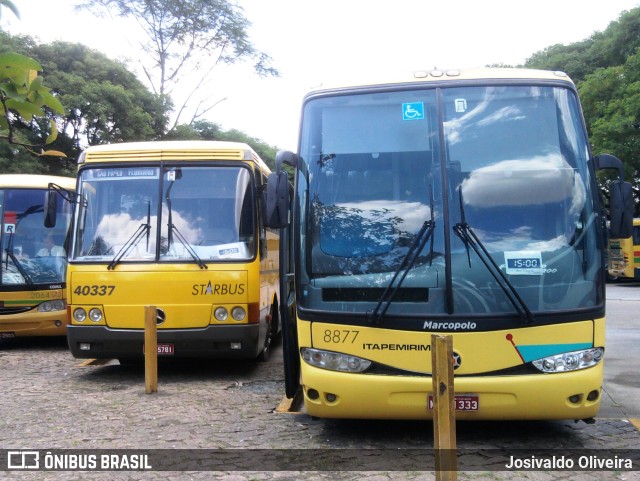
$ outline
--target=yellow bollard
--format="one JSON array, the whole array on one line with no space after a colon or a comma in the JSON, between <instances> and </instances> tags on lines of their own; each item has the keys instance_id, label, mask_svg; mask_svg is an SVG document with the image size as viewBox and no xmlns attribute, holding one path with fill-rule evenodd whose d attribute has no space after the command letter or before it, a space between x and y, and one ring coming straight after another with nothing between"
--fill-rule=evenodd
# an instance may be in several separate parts
<instances>
[{"instance_id":1,"label":"yellow bollard","mask_svg":"<svg viewBox=\"0 0 640 481\"><path fill-rule=\"evenodd\" d=\"M433 420L436 478L438 480L457 481L456 437L453 368L453 358L452 337L433 334L431 338L432 372L432 383L434 404L433 409Z\"/></svg>"},{"instance_id":2,"label":"yellow bollard","mask_svg":"<svg viewBox=\"0 0 640 481\"><path fill-rule=\"evenodd\" d=\"M145 348L144 352L145 360L145 392L148 394L157 392L158 388L157 333L157 311L155 306L145 306L145 318L144 341Z\"/></svg>"}]
</instances>

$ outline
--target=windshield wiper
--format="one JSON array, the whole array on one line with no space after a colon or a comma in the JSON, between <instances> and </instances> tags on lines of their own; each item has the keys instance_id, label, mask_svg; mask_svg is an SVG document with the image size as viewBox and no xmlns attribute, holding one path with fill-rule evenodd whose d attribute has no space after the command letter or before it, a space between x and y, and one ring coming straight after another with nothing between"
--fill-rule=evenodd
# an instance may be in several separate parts
<instances>
[{"instance_id":1,"label":"windshield wiper","mask_svg":"<svg viewBox=\"0 0 640 481\"><path fill-rule=\"evenodd\" d=\"M183 244L187 251L196 262L201 269L208 269L208 267L197 254L194 250L189 242L187 241L174 224L170 223L169 226L169 231L175 233L175 234L179 241Z\"/></svg>"},{"instance_id":2,"label":"windshield wiper","mask_svg":"<svg viewBox=\"0 0 640 481\"><path fill-rule=\"evenodd\" d=\"M171 180L165 196L168 212L168 237L167 242L168 244L167 249L169 249L173 243L173 234L175 233L176 236L186 249L190 255L196 262L201 269L208 269L208 267L197 254L191 245L172 222L172 203L170 194L175 182L174 180ZM181 174L179 170L176 174L176 178L181 178Z\"/></svg>"},{"instance_id":3,"label":"windshield wiper","mask_svg":"<svg viewBox=\"0 0 640 481\"><path fill-rule=\"evenodd\" d=\"M150 202L148 202L147 223L142 223L122 247L114 257L108 267L108 270L112 270L129 251L136 246L142 237L146 234L146 238L147 242L146 247L148 252L151 226L150 225ZM95 243L95 239L92 245L92 248Z\"/></svg>"},{"instance_id":4,"label":"windshield wiper","mask_svg":"<svg viewBox=\"0 0 640 481\"><path fill-rule=\"evenodd\" d=\"M33 281L22 265L16 257L13 252L13 248L10 243L10 248L5 249L6 257L5 270L8 270L8 262L10 257L14 265L18 271L22 276L28 285L33 285Z\"/></svg>"},{"instance_id":5,"label":"windshield wiper","mask_svg":"<svg viewBox=\"0 0 640 481\"><path fill-rule=\"evenodd\" d=\"M136 246L145 234L149 237L150 227L150 223L142 223L127 241L114 257L110 264L108 266L108 270L112 270L129 251Z\"/></svg>"},{"instance_id":6,"label":"windshield wiper","mask_svg":"<svg viewBox=\"0 0 640 481\"><path fill-rule=\"evenodd\" d=\"M15 237L15 233L20 222L26 217L34 213L43 212L43 207L40 205L35 205L28 208L23 212L16 216L17 220L16 224L11 232L9 232L9 239L5 251L6 253L5 270L8 270L9 258L11 259L14 265L25 281L29 285L33 285L33 281L22 264L14 254L14 250L13 246Z\"/></svg>"},{"instance_id":7,"label":"windshield wiper","mask_svg":"<svg viewBox=\"0 0 640 481\"><path fill-rule=\"evenodd\" d=\"M412 244L403 258L401 264L395 272L393 277L385 289L375 308L367 314L372 323L379 323L385 315L393 300L409 272L413 267L420 253L423 249L427 242L431 239L429 259L431 264L433 256L433 233L435 229L435 224L433 206L434 202L433 197L433 192L430 193L430 209L431 219L424 222L420 230L416 235ZM396 280L401 273L403 274L396 284Z\"/></svg>"},{"instance_id":8,"label":"windshield wiper","mask_svg":"<svg viewBox=\"0 0 640 481\"><path fill-rule=\"evenodd\" d=\"M453 228L454 232L460 237L466 247L469 265L471 268L471 259L469 249L471 247L485 266L489 272L503 291L516 311L527 324L531 324L534 318L532 313L513 285L509 280L490 255L486 248L466 221L461 187L459 187L460 207L461 222L457 223Z\"/></svg>"}]
</instances>

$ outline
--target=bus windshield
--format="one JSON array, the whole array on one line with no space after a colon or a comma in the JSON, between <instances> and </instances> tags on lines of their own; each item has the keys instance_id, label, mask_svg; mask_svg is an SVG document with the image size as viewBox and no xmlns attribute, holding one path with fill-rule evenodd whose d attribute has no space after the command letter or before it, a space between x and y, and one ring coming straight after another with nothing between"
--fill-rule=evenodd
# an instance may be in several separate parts
<instances>
[{"instance_id":1,"label":"bus windshield","mask_svg":"<svg viewBox=\"0 0 640 481\"><path fill-rule=\"evenodd\" d=\"M66 268L66 251L64 246L66 241L67 231L71 216L71 210L68 202L57 202L58 223L52 228L44 228L44 203L47 192L46 188L36 189L20 189L0 189L0 209L3 215L2 230L2 261L0 266L2 286L15 288L40 284L57 284L65 282Z\"/></svg>"},{"instance_id":2,"label":"bus windshield","mask_svg":"<svg viewBox=\"0 0 640 481\"><path fill-rule=\"evenodd\" d=\"M255 254L255 216L252 183L249 169L241 166L179 166L166 163L162 166L138 166L134 168L121 165L114 167L84 168L79 175L79 193L84 201L78 204L78 214L71 260L83 262L109 261L113 269L119 262L136 261L163 261L195 262L202 266L202 261L235 261L252 258Z\"/></svg>"},{"instance_id":3,"label":"bus windshield","mask_svg":"<svg viewBox=\"0 0 640 481\"><path fill-rule=\"evenodd\" d=\"M300 154L304 162L297 176L299 206L301 265L297 295L300 309L370 315L389 286L393 290L385 316L461 315L466 317L522 316L522 309L539 315L591 307L603 303L599 296L601 246L597 238L597 223L591 192L593 180L588 169L588 145L576 96L567 88L544 85L488 85L310 97L304 108ZM405 258L427 221L431 226L411 264Z\"/></svg>"}]
</instances>

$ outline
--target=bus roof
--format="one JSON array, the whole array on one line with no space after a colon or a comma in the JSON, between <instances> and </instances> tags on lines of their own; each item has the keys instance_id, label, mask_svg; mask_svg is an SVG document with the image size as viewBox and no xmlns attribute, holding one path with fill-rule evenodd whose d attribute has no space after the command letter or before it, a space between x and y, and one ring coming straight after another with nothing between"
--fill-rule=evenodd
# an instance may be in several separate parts
<instances>
[{"instance_id":1,"label":"bus roof","mask_svg":"<svg viewBox=\"0 0 640 481\"><path fill-rule=\"evenodd\" d=\"M85 162L97 162L120 161L124 162L169 160L174 161L223 160L230 160L253 161L263 171L268 174L270 170L266 164L248 144L239 142L217 141L158 141L119 143L91 146L84 151L78 160L79 165Z\"/></svg>"},{"instance_id":2,"label":"bus roof","mask_svg":"<svg viewBox=\"0 0 640 481\"><path fill-rule=\"evenodd\" d=\"M50 182L56 184L68 190L75 190L76 184L76 179L72 177L66 177L49 175L35 174L0 174L0 188L40 188L47 189Z\"/></svg>"},{"instance_id":3,"label":"bus roof","mask_svg":"<svg viewBox=\"0 0 640 481\"><path fill-rule=\"evenodd\" d=\"M360 83L321 85L311 90L306 96L311 96L321 92L337 91L387 86L414 85L456 82L457 83L479 81L511 81L524 80L565 82L573 86L573 83L566 73L558 71L553 71L519 68L478 68L474 69L425 70L413 72L403 77L398 77L383 79L368 79Z\"/></svg>"}]
</instances>

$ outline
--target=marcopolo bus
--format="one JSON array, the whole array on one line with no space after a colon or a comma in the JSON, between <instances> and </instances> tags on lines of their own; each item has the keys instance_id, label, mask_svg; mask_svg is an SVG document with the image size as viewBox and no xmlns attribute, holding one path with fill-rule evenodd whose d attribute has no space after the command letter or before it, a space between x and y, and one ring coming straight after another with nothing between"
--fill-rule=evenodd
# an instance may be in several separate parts
<instances>
[{"instance_id":1,"label":"marcopolo bus","mask_svg":"<svg viewBox=\"0 0 640 481\"><path fill-rule=\"evenodd\" d=\"M65 191L74 191L76 179L56 176L23 174L0 174L0 207L2 214L1 239L2 253L0 267L0 339L21 336L64 336L68 321L65 298L66 252L71 214L70 203L57 198ZM58 220L55 226L45 227L44 207L47 196L51 198L50 205L56 211ZM50 183L53 188L49 194Z\"/></svg>"},{"instance_id":2,"label":"marcopolo bus","mask_svg":"<svg viewBox=\"0 0 640 481\"><path fill-rule=\"evenodd\" d=\"M277 169L268 182L268 225L287 228L281 261L281 313L287 396L294 396L300 383L307 414L319 417L431 419L432 415L431 334L440 332L453 336L456 416L460 419L590 419L597 414L601 396L605 350L605 234L595 174L597 168L623 169L619 160L609 155L592 157L575 86L563 73L512 69L483 69L471 71L429 71L388 82L316 90L304 97L298 153L278 152ZM612 186L611 228L614 235L630 230L631 185L618 179ZM282 161L295 169L294 195L290 199L286 172L279 170Z\"/></svg>"},{"instance_id":3,"label":"marcopolo bus","mask_svg":"<svg viewBox=\"0 0 640 481\"><path fill-rule=\"evenodd\" d=\"M118 358L121 363L143 361L145 306L155 306L157 310L158 354L178 357L267 358L271 344L278 333L278 235L264 225L261 194L270 170L247 144L226 142L181 141L172 142L125 143L90 147L80 155L75 212L70 249L68 278L70 319L68 341L72 354L79 358Z\"/></svg>"}]
</instances>

